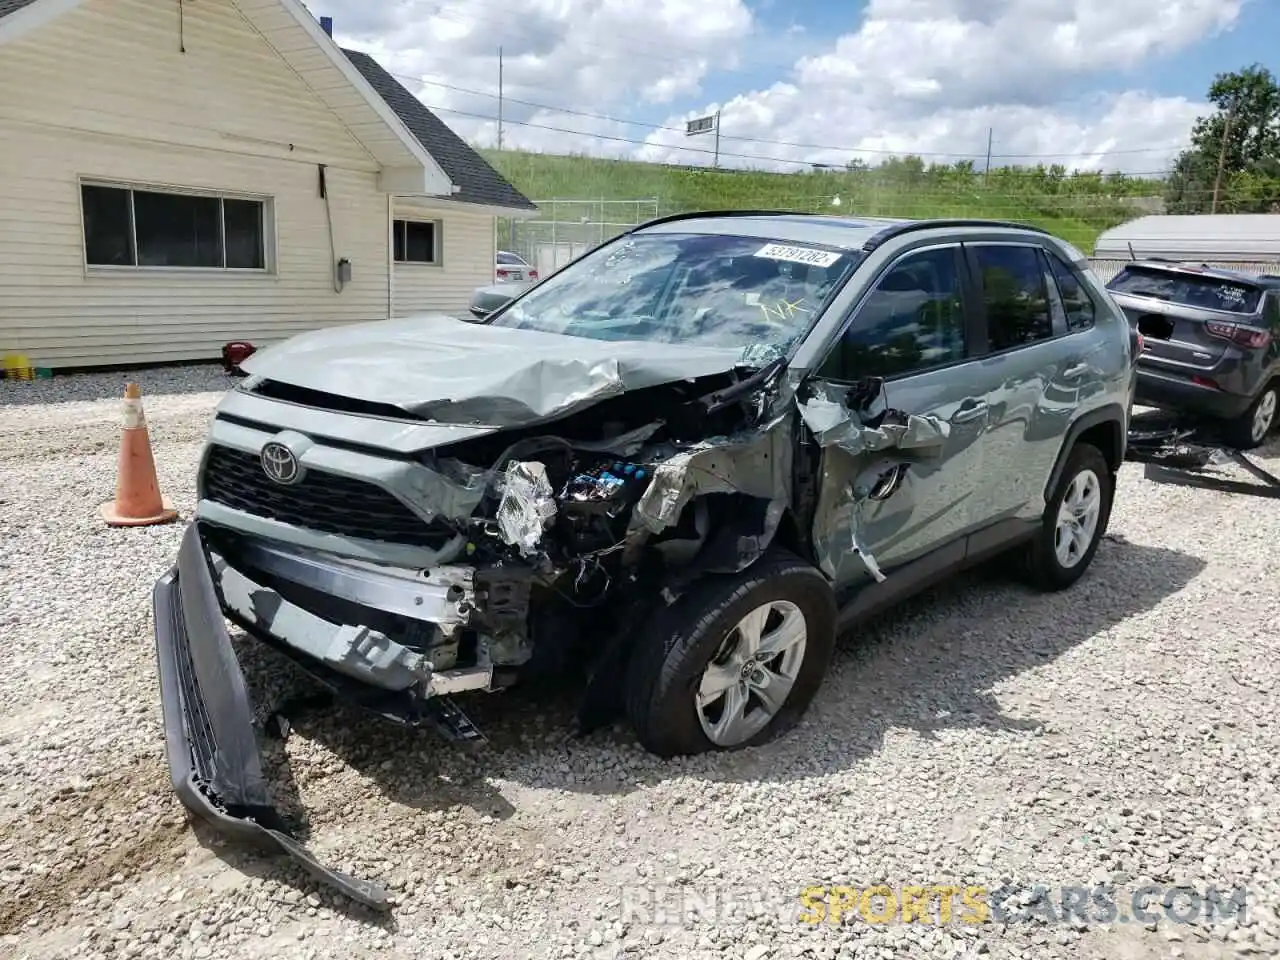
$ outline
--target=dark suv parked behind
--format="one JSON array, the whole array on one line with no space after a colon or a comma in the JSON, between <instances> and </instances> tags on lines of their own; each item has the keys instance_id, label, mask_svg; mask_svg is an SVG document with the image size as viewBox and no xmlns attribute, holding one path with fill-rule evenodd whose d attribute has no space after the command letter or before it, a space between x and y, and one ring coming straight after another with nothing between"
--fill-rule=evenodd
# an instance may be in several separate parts
<instances>
[{"instance_id":1,"label":"dark suv parked behind","mask_svg":"<svg viewBox=\"0 0 1280 960\"><path fill-rule=\"evenodd\" d=\"M1110 292L1146 343L1138 362L1137 402L1175 410L1219 423L1227 443L1242 450L1259 446L1275 424L1280 386L1280 276L1258 276L1174 262L1142 261L1129 264L1107 284Z\"/></svg>"}]
</instances>

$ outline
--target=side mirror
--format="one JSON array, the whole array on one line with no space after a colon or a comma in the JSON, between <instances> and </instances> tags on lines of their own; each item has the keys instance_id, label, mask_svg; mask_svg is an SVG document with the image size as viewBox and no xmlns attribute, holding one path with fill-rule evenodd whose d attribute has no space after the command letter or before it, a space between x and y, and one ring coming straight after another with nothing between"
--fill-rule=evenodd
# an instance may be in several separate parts
<instances>
[{"instance_id":1,"label":"side mirror","mask_svg":"<svg viewBox=\"0 0 1280 960\"><path fill-rule=\"evenodd\" d=\"M497 284L477 289L472 295L468 309L470 314L478 321L482 321L495 312L510 303L518 294L523 292L525 285L517 284Z\"/></svg>"}]
</instances>

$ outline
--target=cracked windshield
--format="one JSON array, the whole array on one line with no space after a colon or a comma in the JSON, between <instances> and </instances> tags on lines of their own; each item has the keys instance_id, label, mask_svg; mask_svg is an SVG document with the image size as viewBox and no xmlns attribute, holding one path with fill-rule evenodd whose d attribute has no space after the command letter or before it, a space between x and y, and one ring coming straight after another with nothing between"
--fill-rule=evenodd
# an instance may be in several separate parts
<instances>
[{"instance_id":1,"label":"cracked windshield","mask_svg":"<svg viewBox=\"0 0 1280 960\"><path fill-rule=\"evenodd\" d=\"M492 320L493 326L536 330L604 340L644 340L746 349L760 345L784 349L805 331L856 262L859 255L823 247L788 243L758 237L657 234L613 243L568 266Z\"/></svg>"}]
</instances>

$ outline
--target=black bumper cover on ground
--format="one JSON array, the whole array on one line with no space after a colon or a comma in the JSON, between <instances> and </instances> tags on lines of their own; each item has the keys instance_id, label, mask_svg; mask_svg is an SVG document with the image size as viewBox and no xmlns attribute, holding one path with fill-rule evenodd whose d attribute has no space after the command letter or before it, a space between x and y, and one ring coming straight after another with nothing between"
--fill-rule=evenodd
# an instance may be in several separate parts
<instances>
[{"instance_id":1,"label":"black bumper cover on ground","mask_svg":"<svg viewBox=\"0 0 1280 960\"><path fill-rule=\"evenodd\" d=\"M287 829L270 799L263 773L247 688L227 630L208 561L197 526L193 522L183 537L176 566L156 583L153 593L156 645L167 753L174 789L189 812L228 835L289 854L317 879L333 886L356 901L376 909L387 909L389 902L385 889L323 866Z\"/></svg>"}]
</instances>

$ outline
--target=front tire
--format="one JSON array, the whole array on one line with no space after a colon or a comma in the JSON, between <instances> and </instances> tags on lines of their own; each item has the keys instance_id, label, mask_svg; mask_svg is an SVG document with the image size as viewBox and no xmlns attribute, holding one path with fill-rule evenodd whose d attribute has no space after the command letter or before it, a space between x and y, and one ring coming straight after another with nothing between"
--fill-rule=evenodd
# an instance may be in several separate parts
<instances>
[{"instance_id":1,"label":"front tire","mask_svg":"<svg viewBox=\"0 0 1280 960\"><path fill-rule=\"evenodd\" d=\"M1253 449L1261 445L1275 425L1280 404L1280 385L1272 381L1261 391L1247 411L1235 419L1226 423L1223 430L1224 438L1228 445L1239 450Z\"/></svg>"},{"instance_id":2,"label":"front tire","mask_svg":"<svg viewBox=\"0 0 1280 960\"><path fill-rule=\"evenodd\" d=\"M1062 590L1074 584L1085 572L1092 561L1109 521L1114 494L1115 478L1105 458L1097 448L1088 443L1077 443L1070 452L1057 486L1047 503L1040 530L1024 551L1022 567L1025 579L1037 588L1047 591Z\"/></svg>"},{"instance_id":3,"label":"front tire","mask_svg":"<svg viewBox=\"0 0 1280 960\"><path fill-rule=\"evenodd\" d=\"M810 703L825 677L835 646L836 606L832 589L821 572L793 555L774 551L738 575L711 577L696 584L673 604L659 609L638 641L629 663L627 683L627 714L643 747L663 757L742 748L766 742L794 726Z\"/></svg>"}]
</instances>

